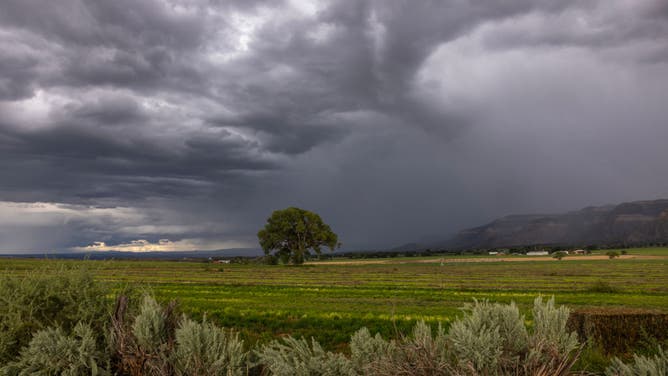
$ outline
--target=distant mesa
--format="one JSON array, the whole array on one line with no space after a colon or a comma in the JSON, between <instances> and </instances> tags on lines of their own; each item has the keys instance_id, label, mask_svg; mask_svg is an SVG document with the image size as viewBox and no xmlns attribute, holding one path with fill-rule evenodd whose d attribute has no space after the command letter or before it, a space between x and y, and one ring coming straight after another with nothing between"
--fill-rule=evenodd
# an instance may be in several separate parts
<instances>
[{"instance_id":1,"label":"distant mesa","mask_svg":"<svg viewBox=\"0 0 668 376\"><path fill-rule=\"evenodd\" d=\"M589 207L576 211L559 214L537 215L512 215L501 218L482 226L464 230L448 240L431 245L431 248L450 249L471 249L513 247L533 245L562 245L566 246L595 245L625 246L664 243L668 242L668 199L650 201L640 201L597 207Z\"/></svg>"}]
</instances>

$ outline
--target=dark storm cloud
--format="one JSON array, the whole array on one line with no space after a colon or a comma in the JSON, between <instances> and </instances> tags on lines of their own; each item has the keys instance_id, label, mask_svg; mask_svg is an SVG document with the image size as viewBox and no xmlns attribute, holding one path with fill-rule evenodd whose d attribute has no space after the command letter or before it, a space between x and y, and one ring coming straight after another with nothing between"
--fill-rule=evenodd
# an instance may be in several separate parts
<instances>
[{"instance_id":1,"label":"dark storm cloud","mask_svg":"<svg viewBox=\"0 0 668 376\"><path fill-rule=\"evenodd\" d=\"M666 52L665 36L668 32L668 20L666 3L662 1L643 1L636 4L624 6L623 3L611 4L607 7L603 4L595 2L586 3L579 7L567 8L556 14L537 12L524 14L520 19L508 20L499 32L489 35L485 39L485 46L491 49L505 49L523 46L577 46L587 48L629 48L632 43L642 44L646 43L655 44L656 50ZM527 27L541 25L532 32L527 34ZM644 56L637 56L641 61Z\"/></svg>"},{"instance_id":2,"label":"dark storm cloud","mask_svg":"<svg viewBox=\"0 0 668 376\"><path fill-rule=\"evenodd\" d=\"M99 187L105 187L101 192L110 197L145 197L171 195L179 197L202 194L201 190L193 189L192 181L208 182L212 183L230 179L244 171L262 171L275 169L275 162L260 155L254 143L239 141L228 132L222 131L209 135L193 133L182 139L178 148L167 141L163 145L152 135L114 125L120 120L136 122L144 118L134 112L114 111L112 115L104 111L110 109L105 107L101 112L99 108L80 109L73 112L74 116L51 129L36 132L17 129L2 132L6 139L1 149L5 157L1 164L9 171L22 166L30 166L27 170L21 167L12 175L11 186L26 178L26 185L39 187L28 190L18 185L17 189L24 191L24 200L32 200L31 195L36 194L39 200L47 199L39 192L49 190L61 200L72 200L101 195ZM99 120L105 120L102 127ZM139 125L130 122L131 127Z\"/></svg>"},{"instance_id":3,"label":"dark storm cloud","mask_svg":"<svg viewBox=\"0 0 668 376\"><path fill-rule=\"evenodd\" d=\"M248 242L271 209L299 204L322 213L351 245L388 245L432 232L442 233L511 211L553 210L665 194L668 184L657 160L666 160L658 141L665 135L666 60L668 53L668 8L663 1L564 2L546 1L287 1L58 1L11 0L0 3L0 168L4 175L0 185L0 212L52 213L49 223L35 223L59 247L73 247L99 241L137 246L132 240L143 239L152 244L166 238L176 242L167 247L216 247L222 238ZM562 181L608 182L605 193L582 188L577 192L557 188ZM15 240L0 247L34 249L47 246L28 242L31 227L26 221ZM644 145L636 158L622 159L612 152L629 143ZM641 185L609 184L630 173ZM11 202L38 202L58 204L19 207Z\"/></svg>"}]
</instances>

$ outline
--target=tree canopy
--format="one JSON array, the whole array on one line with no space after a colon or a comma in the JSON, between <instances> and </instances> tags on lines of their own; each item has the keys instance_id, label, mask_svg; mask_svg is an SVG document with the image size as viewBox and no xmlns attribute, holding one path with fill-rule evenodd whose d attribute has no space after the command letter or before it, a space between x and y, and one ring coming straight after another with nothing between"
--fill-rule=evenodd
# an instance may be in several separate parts
<instances>
[{"instance_id":1,"label":"tree canopy","mask_svg":"<svg viewBox=\"0 0 668 376\"><path fill-rule=\"evenodd\" d=\"M568 253L564 251L557 251L552 254L552 257L558 260L561 260L568 255Z\"/></svg>"},{"instance_id":2,"label":"tree canopy","mask_svg":"<svg viewBox=\"0 0 668 376\"><path fill-rule=\"evenodd\" d=\"M321 248L325 246L333 250L339 245L337 235L331 230L329 225L325 224L318 214L299 208L291 207L283 210L274 211L268 219L264 228L258 232L259 242L266 255L276 257L285 263L303 264L305 256L310 255L312 251L317 254L321 254Z\"/></svg>"}]
</instances>

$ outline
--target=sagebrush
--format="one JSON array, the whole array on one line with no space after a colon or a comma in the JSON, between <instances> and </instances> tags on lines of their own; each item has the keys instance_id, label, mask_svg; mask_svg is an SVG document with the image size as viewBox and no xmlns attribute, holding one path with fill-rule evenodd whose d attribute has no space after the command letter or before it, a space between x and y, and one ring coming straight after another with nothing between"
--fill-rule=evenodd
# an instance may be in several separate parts
<instances>
[{"instance_id":1,"label":"sagebrush","mask_svg":"<svg viewBox=\"0 0 668 376\"><path fill-rule=\"evenodd\" d=\"M351 357L324 351L316 341L289 337L262 347L257 352L261 364L265 366L268 373L276 375L518 375L569 375L578 355L579 345L576 334L567 331L568 308L555 306L553 298L545 302L540 296L534 303L533 315L534 321L533 330L527 329L524 317L514 303L508 305L478 301L464 308L465 316L454 322L447 333L440 325L435 330L423 322L417 323L410 335L394 340L386 340L377 334L373 337L365 327L354 334L350 342Z\"/></svg>"},{"instance_id":2,"label":"sagebrush","mask_svg":"<svg viewBox=\"0 0 668 376\"><path fill-rule=\"evenodd\" d=\"M1 369L0 373L7 376L52 375L77 376L82 375L110 375L107 369L108 357L106 353L98 348L95 334L89 326L79 323L74 328L71 335L67 335L61 328L47 328L36 333L27 347L22 350L18 360L10 363Z\"/></svg>"},{"instance_id":3,"label":"sagebrush","mask_svg":"<svg viewBox=\"0 0 668 376\"><path fill-rule=\"evenodd\" d=\"M219 328L213 324L205 321L199 323L189 319L184 315L178 320L175 301L163 307L153 297L145 295L138 313L134 318L127 317L128 298L119 297L112 322L110 341L114 369L121 374L140 375L181 375L185 376L224 375L235 376L244 374L247 368L247 353L244 349L244 345L236 333Z\"/></svg>"},{"instance_id":4,"label":"sagebrush","mask_svg":"<svg viewBox=\"0 0 668 376\"><path fill-rule=\"evenodd\" d=\"M27 346L36 332L57 326L66 333L71 332L78 323L82 322L91 327L97 344L104 345L104 334L110 311L109 290L103 285L95 282L86 266L73 268L58 264L17 276L0 276L0 364L4 364L15 359L23 347Z\"/></svg>"},{"instance_id":5,"label":"sagebrush","mask_svg":"<svg viewBox=\"0 0 668 376\"><path fill-rule=\"evenodd\" d=\"M611 365L606 369L605 374L607 376L664 376L668 375L668 352L666 352L660 347L657 354L652 357L634 355L633 362L627 364L618 358L614 358Z\"/></svg>"}]
</instances>

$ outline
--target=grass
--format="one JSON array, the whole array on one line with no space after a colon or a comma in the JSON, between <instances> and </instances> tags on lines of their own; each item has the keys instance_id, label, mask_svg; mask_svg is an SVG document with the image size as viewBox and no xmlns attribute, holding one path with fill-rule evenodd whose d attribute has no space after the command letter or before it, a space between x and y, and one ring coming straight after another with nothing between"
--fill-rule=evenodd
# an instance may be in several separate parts
<instances>
[{"instance_id":1,"label":"grass","mask_svg":"<svg viewBox=\"0 0 668 376\"><path fill-rule=\"evenodd\" d=\"M579 260L574 255L570 261L482 262L440 263L441 257L433 258L433 263L408 257L400 263L376 264L358 265L334 265L326 262L298 267L254 265L225 265L189 262L143 261L85 261L98 280L120 288L127 285L139 285L154 292L158 298L165 300L178 299L182 310L197 317L205 314L219 325L238 327L246 339L255 342L286 334L313 336L329 348L336 348L349 339L349 335L363 325L388 337L410 327L418 320L447 323L460 314L459 307L475 298L503 302L516 301L526 312L537 294L555 295L558 303L575 308L636 308L668 311L668 258L612 260ZM2 273L19 274L53 262L54 260L0 259ZM668 256L668 249L627 249L630 254ZM79 263L83 261L57 261L64 263Z\"/></svg>"}]
</instances>

